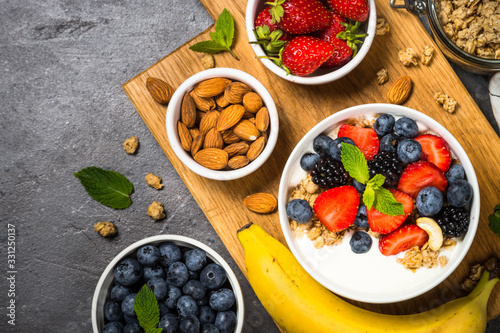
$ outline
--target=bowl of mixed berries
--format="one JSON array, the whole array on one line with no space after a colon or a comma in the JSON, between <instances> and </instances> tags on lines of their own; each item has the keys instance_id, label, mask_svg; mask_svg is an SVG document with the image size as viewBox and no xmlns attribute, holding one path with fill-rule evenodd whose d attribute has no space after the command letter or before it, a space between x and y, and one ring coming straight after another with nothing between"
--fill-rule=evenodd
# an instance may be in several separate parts
<instances>
[{"instance_id":1,"label":"bowl of mixed berries","mask_svg":"<svg viewBox=\"0 0 500 333\"><path fill-rule=\"evenodd\" d=\"M263 0L249 0L246 9L246 27L249 40L256 55L268 69L283 79L297 83L309 85L324 84L334 81L348 74L361 62L368 52L375 36L376 20L376 12L374 0L329 0L322 2L318 0L276 0L267 2Z\"/></svg>"},{"instance_id":2,"label":"bowl of mixed berries","mask_svg":"<svg viewBox=\"0 0 500 333\"><path fill-rule=\"evenodd\" d=\"M410 108L386 104L366 104L340 111L322 121L307 133L292 152L284 169L280 183L278 206L281 226L290 249L302 265L315 279L334 292L354 300L376 303L397 302L417 296L431 289L446 279L462 261L474 239L479 217L479 189L474 169L465 151L449 131L430 117Z\"/></svg>"},{"instance_id":3,"label":"bowl of mixed berries","mask_svg":"<svg viewBox=\"0 0 500 333\"><path fill-rule=\"evenodd\" d=\"M174 235L159 235L146 238L127 247L116 256L105 269L97 284L92 303L92 323L94 333L115 333L119 332L136 333L151 332L155 329L161 329L163 333L178 332L241 332L243 326L244 308L243 298L240 286L236 277L231 269L221 256L208 246L198 241L187 237Z\"/></svg>"}]
</instances>

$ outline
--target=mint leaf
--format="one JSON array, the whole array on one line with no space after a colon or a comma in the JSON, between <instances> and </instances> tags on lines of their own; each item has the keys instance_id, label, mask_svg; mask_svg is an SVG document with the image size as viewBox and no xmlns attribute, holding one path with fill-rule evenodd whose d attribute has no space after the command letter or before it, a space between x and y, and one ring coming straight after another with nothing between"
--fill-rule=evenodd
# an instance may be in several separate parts
<instances>
[{"instance_id":1,"label":"mint leaf","mask_svg":"<svg viewBox=\"0 0 500 333\"><path fill-rule=\"evenodd\" d=\"M489 224L490 229L498 236L500 237L500 205L496 205L494 209L494 213L488 216Z\"/></svg>"},{"instance_id":2,"label":"mint leaf","mask_svg":"<svg viewBox=\"0 0 500 333\"><path fill-rule=\"evenodd\" d=\"M375 201L375 193L374 189L370 186L367 185L363 194L363 201L368 210L371 209Z\"/></svg>"},{"instance_id":3,"label":"mint leaf","mask_svg":"<svg viewBox=\"0 0 500 333\"><path fill-rule=\"evenodd\" d=\"M221 52L226 50L226 47L225 47L217 42L213 41L203 41L193 45L188 49L190 49L197 52L213 54Z\"/></svg>"},{"instance_id":4,"label":"mint leaf","mask_svg":"<svg viewBox=\"0 0 500 333\"><path fill-rule=\"evenodd\" d=\"M353 145L342 142L341 145L341 160L344 167L351 177L355 179L362 184L366 184L369 180L369 174L368 165L366 160L363 154L358 147Z\"/></svg>"},{"instance_id":5,"label":"mint leaf","mask_svg":"<svg viewBox=\"0 0 500 333\"><path fill-rule=\"evenodd\" d=\"M376 174L373 178L369 180L368 185L372 187L375 191L376 190L382 187L385 181L386 177L380 174Z\"/></svg>"},{"instance_id":6,"label":"mint leaf","mask_svg":"<svg viewBox=\"0 0 500 333\"><path fill-rule=\"evenodd\" d=\"M137 316L140 326L144 329L146 333L154 332L156 333L162 331L157 331L157 327L160 319L160 312L157 300L153 293L146 284L141 288L141 289L136 296L133 304L134 310Z\"/></svg>"},{"instance_id":7,"label":"mint leaf","mask_svg":"<svg viewBox=\"0 0 500 333\"><path fill-rule=\"evenodd\" d=\"M129 196L134 190L133 184L125 177L119 173L114 171L101 169L97 167L87 167L73 174L79 179L87 192L90 196L102 204L115 209L123 209L129 207L131 204L131 200Z\"/></svg>"},{"instance_id":8,"label":"mint leaf","mask_svg":"<svg viewBox=\"0 0 500 333\"><path fill-rule=\"evenodd\" d=\"M397 201L394 197L392 193L388 190L384 188L380 188L375 191L375 199L374 206L376 210L383 214L393 216L403 215L404 213L403 204Z\"/></svg>"}]
</instances>

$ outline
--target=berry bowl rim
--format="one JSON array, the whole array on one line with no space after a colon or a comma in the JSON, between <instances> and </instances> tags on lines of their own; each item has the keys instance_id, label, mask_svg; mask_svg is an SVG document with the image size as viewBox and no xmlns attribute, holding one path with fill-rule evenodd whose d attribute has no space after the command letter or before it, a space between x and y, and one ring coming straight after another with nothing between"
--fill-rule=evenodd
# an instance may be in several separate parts
<instances>
[{"instance_id":1,"label":"berry bowl rim","mask_svg":"<svg viewBox=\"0 0 500 333\"><path fill-rule=\"evenodd\" d=\"M291 82L306 85L317 85L329 83L337 80L347 75L359 65L368 53L375 38L376 26L376 20L377 18L375 0L368 0L369 6L369 15L366 21L367 25L367 32L368 36L366 36L363 43L359 49L357 54L353 59L343 66L339 68L325 69L320 69L315 73L306 76L286 75L286 71L276 65L271 59L259 58L266 68L281 78ZM255 27L255 19L262 9L263 11L265 1L259 0L249 0L246 7L245 20L247 35L251 46L257 58L267 56L260 45L253 43L257 41L253 31Z\"/></svg>"},{"instance_id":2,"label":"berry bowl rim","mask_svg":"<svg viewBox=\"0 0 500 333\"><path fill-rule=\"evenodd\" d=\"M243 71L232 68L212 68L196 73L184 81L175 91L168 105L166 115L166 130L169 143L176 156L180 159L183 164L193 172L206 178L215 180L226 181L237 179L247 176L261 167L270 156L276 145L279 129L279 119L277 110L274 100L265 86L257 79L251 75ZM196 84L204 80L217 77L222 77L241 82L246 84L262 98L264 106L268 109L270 118L268 134L269 133L268 139L264 148L260 155L246 166L242 168L234 170L213 170L205 167L195 161L193 157L182 148L177 131L177 123L180 118L180 113L182 101L184 94L192 90Z\"/></svg>"},{"instance_id":3,"label":"berry bowl rim","mask_svg":"<svg viewBox=\"0 0 500 333\"><path fill-rule=\"evenodd\" d=\"M477 178L472 164L467 154L461 145L447 129L432 118L416 110L403 106L381 103L374 103L355 106L339 111L320 122L305 134L291 153L284 168L280 181L278 196L278 208L280 223L285 239L290 249L303 268L315 279L321 284L333 292L349 299L369 303L392 303L407 300L423 294L438 285L454 272L467 253L474 239L479 222L480 204L480 193ZM286 212L286 205L291 191L294 185L292 181L292 170L299 165L300 159L317 135L324 133L328 133L348 119L368 114L376 115L385 113L409 117L426 126L432 131L445 139L451 149L464 168L467 180L473 189L473 198L470 204L470 222L468 230L463 239L453 250L458 252L453 254L452 260L443 268L434 268L442 270L436 275L417 288L403 288L399 290L395 289L391 294L381 292L365 293L356 291L355 286L341 285L335 282L335 277L327 277L315 268L318 263L318 258L323 260L319 252L317 256L312 258L307 256L299 247L289 225L289 219ZM401 265L402 271L406 269ZM326 264L334 264L330 261ZM374 242L372 247L377 246Z\"/></svg>"},{"instance_id":4,"label":"berry bowl rim","mask_svg":"<svg viewBox=\"0 0 500 333\"><path fill-rule=\"evenodd\" d=\"M135 242L128 246L113 258L104 270L100 277L96 286L92 301L92 327L94 333L100 333L104 326L104 305L110 292L110 288L114 280L114 268L120 261L134 253L140 247L149 244L158 245L165 242L171 242L179 246L194 248L200 248L206 252L207 257L224 268L230 284L235 295L236 303L236 313L237 323L234 332L238 333L242 332L244 320L244 301L242 291L238 279L229 265L217 252L207 245L197 240L185 236L177 235L158 235L145 238Z\"/></svg>"}]
</instances>

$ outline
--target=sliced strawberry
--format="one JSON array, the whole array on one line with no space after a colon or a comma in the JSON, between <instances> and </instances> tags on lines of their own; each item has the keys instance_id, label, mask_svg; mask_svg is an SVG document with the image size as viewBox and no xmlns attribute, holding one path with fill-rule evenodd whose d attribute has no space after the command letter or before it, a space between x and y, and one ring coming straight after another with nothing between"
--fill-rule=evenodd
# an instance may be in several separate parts
<instances>
[{"instance_id":1,"label":"sliced strawberry","mask_svg":"<svg viewBox=\"0 0 500 333\"><path fill-rule=\"evenodd\" d=\"M326 7L318 0L274 0L274 2L268 2L271 6L271 12L274 22L278 22L279 28L291 34L305 34L326 28L329 22L329 13Z\"/></svg>"},{"instance_id":2,"label":"sliced strawberry","mask_svg":"<svg viewBox=\"0 0 500 333\"><path fill-rule=\"evenodd\" d=\"M331 231L336 232L346 229L353 224L356 216L359 204L359 195L356 189L352 186L348 185L344 186L333 188L321 193L315 201L313 209L319 220L325 227Z\"/></svg>"},{"instance_id":3,"label":"sliced strawberry","mask_svg":"<svg viewBox=\"0 0 500 333\"><path fill-rule=\"evenodd\" d=\"M333 53L333 45L330 43L314 37L304 35L295 37L284 46L281 58L283 64L290 73L299 76L304 76L310 74L320 67Z\"/></svg>"},{"instance_id":4,"label":"sliced strawberry","mask_svg":"<svg viewBox=\"0 0 500 333\"><path fill-rule=\"evenodd\" d=\"M401 227L386 235L382 236L379 240L379 249L382 254L386 256L395 255L399 253L410 249L415 246L422 247L428 240L428 233L424 230L418 226L413 224L409 224Z\"/></svg>"},{"instance_id":5,"label":"sliced strawberry","mask_svg":"<svg viewBox=\"0 0 500 333\"><path fill-rule=\"evenodd\" d=\"M443 138L435 135L429 134L425 134L417 137L414 139L421 144L424 159L432 163L444 172L447 172L450 166L452 158L451 157L451 153L447 143Z\"/></svg>"},{"instance_id":6,"label":"sliced strawberry","mask_svg":"<svg viewBox=\"0 0 500 333\"><path fill-rule=\"evenodd\" d=\"M403 204L404 215L392 216L381 213L373 207L367 211L367 217L370 228L373 232L384 234L388 233L398 228L406 219L413 210L413 201L411 197L404 193L393 189L389 189L389 190L397 201Z\"/></svg>"},{"instance_id":7,"label":"sliced strawberry","mask_svg":"<svg viewBox=\"0 0 500 333\"><path fill-rule=\"evenodd\" d=\"M343 16L356 21L363 22L368 18L369 7L368 6L368 0L326 0L329 6Z\"/></svg>"},{"instance_id":8,"label":"sliced strawberry","mask_svg":"<svg viewBox=\"0 0 500 333\"><path fill-rule=\"evenodd\" d=\"M420 190L429 186L433 186L437 188L442 192L446 191L447 181L445 174L438 167L431 163L426 161L418 161L408 165L403 172L399 181L398 190L406 193L413 198L416 198Z\"/></svg>"},{"instance_id":9,"label":"sliced strawberry","mask_svg":"<svg viewBox=\"0 0 500 333\"><path fill-rule=\"evenodd\" d=\"M364 128L350 125L346 124L342 124L340 128L338 133L338 137L348 137L353 140L356 145L363 153L367 161L370 160L378 153L380 145L377 134L374 129L370 128Z\"/></svg>"}]
</instances>

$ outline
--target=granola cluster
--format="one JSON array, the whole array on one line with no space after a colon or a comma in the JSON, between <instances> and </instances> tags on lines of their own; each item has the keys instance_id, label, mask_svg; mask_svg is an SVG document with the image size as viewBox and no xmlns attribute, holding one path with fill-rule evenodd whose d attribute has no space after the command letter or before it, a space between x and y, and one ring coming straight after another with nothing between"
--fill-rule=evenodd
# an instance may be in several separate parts
<instances>
[{"instance_id":1,"label":"granola cluster","mask_svg":"<svg viewBox=\"0 0 500 333\"><path fill-rule=\"evenodd\" d=\"M434 251L428 247L428 242L421 248L416 246L405 252L404 257L397 259L397 262L407 269L408 269L414 272L418 269L422 267L429 268L438 267L444 267L448 262L448 258L444 255L440 255L440 250ZM456 241L448 238L443 242L442 248L446 248L451 247L456 245Z\"/></svg>"},{"instance_id":2,"label":"granola cluster","mask_svg":"<svg viewBox=\"0 0 500 333\"><path fill-rule=\"evenodd\" d=\"M450 113L454 113L457 103L457 101L453 98L441 92L437 92L434 96L434 100L443 107L444 110Z\"/></svg>"},{"instance_id":3,"label":"granola cluster","mask_svg":"<svg viewBox=\"0 0 500 333\"><path fill-rule=\"evenodd\" d=\"M500 2L497 0L439 0L435 2L439 19L445 33L457 46L469 53L483 58L494 59L500 59Z\"/></svg>"}]
</instances>

